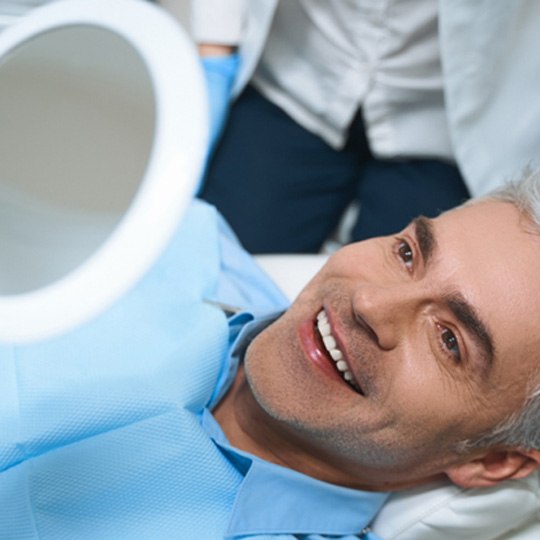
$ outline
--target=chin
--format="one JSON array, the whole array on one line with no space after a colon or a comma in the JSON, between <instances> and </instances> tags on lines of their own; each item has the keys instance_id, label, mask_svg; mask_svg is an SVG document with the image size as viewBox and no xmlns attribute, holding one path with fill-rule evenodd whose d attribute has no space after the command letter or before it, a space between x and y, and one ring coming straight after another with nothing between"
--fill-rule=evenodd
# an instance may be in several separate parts
<instances>
[{"instance_id":1,"label":"chin","mask_svg":"<svg viewBox=\"0 0 540 540\"><path fill-rule=\"evenodd\" d=\"M258 360L256 355L257 345L255 340L250 347L250 353L253 348L255 355L247 355L245 360L244 369L247 385L249 391L253 400L264 413L273 419L279 421L285 421L291 413L286 405L288 403L287 394L281 386L262 364Z\"/></svg>"}]
</instances>

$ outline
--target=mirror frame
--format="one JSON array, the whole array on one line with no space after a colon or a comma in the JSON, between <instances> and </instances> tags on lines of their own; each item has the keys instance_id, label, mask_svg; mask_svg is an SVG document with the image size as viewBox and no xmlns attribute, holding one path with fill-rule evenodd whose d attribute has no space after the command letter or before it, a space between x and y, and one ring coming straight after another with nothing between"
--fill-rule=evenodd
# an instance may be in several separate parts
<instances>
[{"instance_id":1,"label":"mirror frame","mask_svg":"<svg viewBox=\"0 0 540 540\"><path fill-rule=\"evenodd\" d=\"M38 40L40 34L71 26L94 26L113 32L134 48L145 64L154 90L156 118L154 139L146 171L134 200L117 227L99 249L77 268L58 281L37 290L18 295L0 296L0 341L7 344L34 341L65 333L91 319L113 304L145 274L163 251L178 226L181 216L192 198L204 165L208 136L208 117L206 92L202 70L192 41L173 19L160 8L143 1L123 0L62 0L36 9L0 34L0 59L30 40Z\"/></svg>"}]
</instances>

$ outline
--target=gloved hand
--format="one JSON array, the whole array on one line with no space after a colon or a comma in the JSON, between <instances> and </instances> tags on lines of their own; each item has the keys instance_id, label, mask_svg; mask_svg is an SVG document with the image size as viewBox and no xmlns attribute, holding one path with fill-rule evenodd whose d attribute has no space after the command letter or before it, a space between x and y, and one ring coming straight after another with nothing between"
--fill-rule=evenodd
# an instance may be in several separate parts
<instances>
[{"instance_id":1,"label":"gloved hand","mask_svg":"<svg viewBox=\"0 0 540 540\"><path fill-rule=\"evenodd\" d=\"M202 63L206 80L209 101L210 121L210 141L208 149L208 155L210 155L221 132L227 116L230 100L230 96L240 61L237 53L224 56L207 56L202 58Z\"/></svg>"},{"instance_id":2,"label":"gloved hand","mask_svg":"<svg viewBox=\"0 0 540 540\"><path fill-rule=\"evenodd\" d=\"M239 56L236 52L231 54L222 56L203 56L201 60L206 81L209 110L209 121L210 127L209 142L205 159L205 164L200 177L195 193L198 195L201 191L206 173L207 164L211 156L217 140L221 133L227 117L232 89L240 61Z\"/></svg>"}]
</instances>

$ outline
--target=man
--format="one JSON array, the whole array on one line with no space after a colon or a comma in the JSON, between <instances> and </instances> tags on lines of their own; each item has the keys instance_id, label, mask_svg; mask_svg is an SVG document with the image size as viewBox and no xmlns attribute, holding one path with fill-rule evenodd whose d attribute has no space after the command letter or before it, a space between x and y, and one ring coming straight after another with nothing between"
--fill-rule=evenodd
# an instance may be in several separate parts
<instances>
[{"instance_id":1,"label":"man","mask_svg":"<svg viewBox=\"0 0 540 540\"><path fill-rule=\"evenodd\" d=\"M366 490L395 490L418 485L443 474L462 487L492 486L506 479L524 477L540 465L540 439L533 414L529 419L526 410L536 410L535 391L540 383L537 355L539 315L537 309L540 285L536 267L540 259L540 202L524 198L540 188L538 174L506 192L447 213L434 220L419 218L398 235L365 241L341 249L304 290L288 312L253 341L246 353L245 369L240 370L233 387L214 413L233 444L328 482ZM522 200L537 207L517 209ZM522 213L537 212L535 219Z\"/></svg>"},{"instance_id":2,"label":"man","mask_svg":"<svg viewBox=\"0 0 540 540\"><path fill-rule=\"evenodd\" d=\"M536 269L540 254L540 240L532 218L499 196L457 209L431 221L420 217L398 235L353 244L337 253L301 294L288 312L255 340L246 353L245 370L241 370L232 389L215 413L233 443L326 481L368 490L393 490L413 486L444 473L457 484L468 487L489 486L506 479L523 477L540 465L539 436L530 440L514 433L518 428L502 427L522 411L540 381L535 353L539 339L537 303L540 285ZM539 175L519 184L521 191L539 189ZM524 434L535 430L522 426Z\"/></svg>"},{"instance_id":3,"label":"man","mask_svg":"<svg viewBox=\"0 0 540 540\"><path fill-rule=\"evenodd\" d=\"M192 235L199 229L210 239L213 233L206 206L193 208L156 274L145 278L141 294L129 293L122 309L114 307L100 319L68 336L22 347L0 345L0 361L4 371L0 443L0 529L6 538L74 538L291 539L354 538L368 527L390 492L444 477L461 486L482 487L525 476L539 467L540 453L538 422L538 310L540 247L540 175L535 174L502 193L431 219L419 218L399 234L351 245L334 255L283 316L253 317L243 312L226 319L215 305L202 301L214 288L215 250L206 254L201 269L191 256L209 248Z\"/></svg>"}]
</instances>

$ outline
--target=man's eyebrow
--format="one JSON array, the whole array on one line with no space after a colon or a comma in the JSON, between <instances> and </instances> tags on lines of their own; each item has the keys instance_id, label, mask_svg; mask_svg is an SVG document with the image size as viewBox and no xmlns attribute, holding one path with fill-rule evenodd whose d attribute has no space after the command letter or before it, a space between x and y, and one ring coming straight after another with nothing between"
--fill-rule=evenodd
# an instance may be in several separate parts
<instances>
[{"instance_id":1,"label":"man's eyebrow","mask_svg":"<svg viewBox=\"0 0 540 540\"><path fill-rule=\"evenodd\" d=\"M493 363L495 352L494 341L492 335L487 326L482 320L473 307L459 292L454 292L444 296L445 305L461 323L479 346L483 353L482 357L487 372ZM433 225L432 220L424 216L421 216L414 219L412 222L414 232L425 267L426 267L439 248Z\"/></svg>"},{"instance_id":2,"label":"man's eyebrow","mask_svg":"<svg viewBox=\"0 0 540 540\"><path fill-rule=\"evenodd\" d=\"M437 248L437 243L432 224L432 220L424 216L419 216L412 221L414 232L424 264L427 265L432 257Z\"/></svg>"},{"instance_id":3,"label":"man's eyebrow","mask_svg":"<svg viewBox=\"0 0 540 540\"><path fill-rule=\"evenodd\" d=\"M495 354L495 349L493 337L486 324L483 322L474 309L459 292L447 294L444 299L447 306L453 314L464 326L469 333L480 347L483 353L482 356L485 365L486 371L492 366Z\"/></svg>"}]
</instances>

